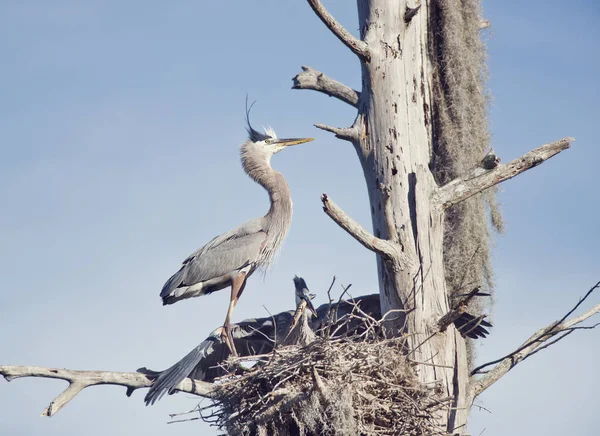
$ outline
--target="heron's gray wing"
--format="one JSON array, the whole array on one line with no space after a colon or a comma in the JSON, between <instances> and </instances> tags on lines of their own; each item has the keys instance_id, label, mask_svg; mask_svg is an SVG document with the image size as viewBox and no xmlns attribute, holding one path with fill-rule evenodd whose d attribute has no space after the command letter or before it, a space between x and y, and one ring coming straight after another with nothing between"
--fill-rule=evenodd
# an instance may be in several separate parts
<instances>
[{"instance_id":1,"label":"heron's gray wing","mask_svg":"<svg viewBox=\"0 0 600 436\"><path fill-rule=\"evenodd\" d=\"M353 301L345 300L329 305L328 303L321 305L315 309L317 313L317 317L309 320L312 329L317 332L328 326L331 321L331 330L332 332L343 323L348 322L344 331L355 330L360 333L360 327L364 326L361 312L355 312L353 318L349 320L345 317L353 312L354 304L358 305L362 312L377 320L381 319L380 303L378 294L372 294L363 296L355 297ZM332 321L327 317L330 316ZM328 314L331 310L331 315ZM342 333L341 330L338 334Z\"/></svg>"},{"instance_id":2,"label":"heron's gray wing","mask_svg":"<svg viewBox=\"0 0 600 436\"><path fill-rule=\"evenodd\" d=\"M207 280L225 275L233 272L255 262L258 258L262 244L264 244L267 234L263 231L227 240L216 246L209 249L189 262L185 264L185 273L183 277L182 285L189 286Z\"/></svg>"},{"instance_id":3,"label":"heron's gray wing","mask_svg":"<svg viewBox=\"0 0 600 436\"><path fill-rule=\"evenodd\" d=\"M176 288L194 285L201 282L225 276L254 263L258 258L262 245L265 241L267 235L263 230L258 232L230 238L199 252L194 256L189 257L178 272L173 275L165 284L161 292L161 297L168 296Z\"/></svg>"},{"instance_id":4,"label":"heron's gray wing","mask_svg":"<svg viewBox=\"0 0 600 436\"><path fill-rule=\"evenodd\" d=\"M211 240L202 247L194 252L183 261L184 265L189 262L209 251L228 241L233 240L264 231L263 224L264 218L257 218L247 222L236 228L217 236Z\"/></svg>"}]
</instances>

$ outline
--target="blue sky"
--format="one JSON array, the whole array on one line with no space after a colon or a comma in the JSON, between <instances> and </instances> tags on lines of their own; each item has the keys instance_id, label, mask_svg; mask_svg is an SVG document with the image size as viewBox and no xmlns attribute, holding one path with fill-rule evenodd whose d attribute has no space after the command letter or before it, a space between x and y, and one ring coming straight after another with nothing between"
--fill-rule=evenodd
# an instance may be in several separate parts
<instances>
[{"instance_id":1,"label":"blue sky","mask_svg":"<svg viewBox=\"0 0 600 436\"><path fill-rule=\"evenodd\" d=\"M302 274L321 304L332 275L361 295L377 290L374 257L322 214L319 197L323 191L366 227L370 222L367 197L357 160L351 146L311 127L315 122L344 127L353 121L354 109L311 91L291 91L291 78L307 64L353 87L360 87L359 61L322 25L304 1L162 2L118 1L0 1L0 146L3 154L0 160L0 274L4 280L0 316L0 363L130 371L144 365L161 370L180 358L223 321L228 297L226 292L163 308L157 293L185 257L215 235L267 211L268 197L239 169L238 146L244 139L244 95L259 100L252 113L255 125L272 125L281 136L314 136L317 140L277 155L271 163L288 178L294 198L294 222L280 258L265 278L252 277L233 318L237 320L283 310L293 307L292 276ZM538 328L560 317L599 278L598 165L600 158L597 135L600 65L598 56L600 6L590 1L534 1L485 2L485 16L493 22L488 37L493 144L504 163L542 144L570 135L578 138L572 148L535 169L503 184L500 196L507 228L494 247L497 288L493 333L477 350L481 363L507 353ZM598 332L583 331L526 361L486 392L477 402L492 412L472 410L470 433L491 436L504 434L591 435L600 431L595 394L600 388ZM217 433L198 421L167 426L168 414L192 409L198 399L183 395L168 397L152 408L143 406L143 391L127 400L121 387L95 387L85 391L54 418L42 419L37 416L66 385L59 381L34 379L0 383L0 433L8 435L184 435ZM327 0L326 6L352 33L357 31L356 10L346 2Z\"/></svg>"}]
</instances>

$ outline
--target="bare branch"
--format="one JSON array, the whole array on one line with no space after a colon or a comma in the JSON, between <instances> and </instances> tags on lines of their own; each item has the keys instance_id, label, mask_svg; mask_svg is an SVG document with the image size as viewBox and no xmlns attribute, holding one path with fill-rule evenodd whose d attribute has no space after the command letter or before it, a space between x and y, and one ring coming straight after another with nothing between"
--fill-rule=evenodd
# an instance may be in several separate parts
<instances>
[{"instance_id":1,"label":"bare branch","mask_svg":"<svg viewBox=\"0 0 600 436\"><path fill-rule=\"evenodd\" d=\"M53 400L47 408L42 412L42 416L53 416L86 387L105 384L112 385L118 385L126 387L128 397L135 389L150 387L153 382L152 378L144 374L137 372L82 371L31 366L0 366L0 374L8 381L18 378L27 377L37 377L59 379L69 382L69 387ZM200 396L209 397L213 389L213 385L207 382L185 379L177 388L177 390Z\"/></svg>"},{"instance_id":2,"label":"bare branch","mask_svg":"<svg viewBox=\"0 0 600 436\"><path fill-rule=\"evenodd\" d=\"M368 61L370 60L370 52L366 43L358 39L348 32L324 7L320 0L308 0L308 3L316 14L332 33L354 53L360 57Z\"/></svg>"},{"instance_id":3,"label":"bare branch","mask_svg":"<svg viewBox=\"0 0 600 436\"><path fill-rule=\"evenodd\" d=\"M471 299L480 294L480 288L476 287L468 294L462 299L447 313L438 320L438 327L440 332L445 331L449 325L459 318L461 314L465 312Z\"/></svg>"},{"instance_id":4,"label":"bare branch","mask_svg":"<svg viewBox=\"0 0 600 436\"><path fill-rule=\"evenodd\" d=\"M504 181L516 176L527 170L537 166L560 152L570 147L570 143L574 141L574 138L569 137L544 145L504 165L498 164L493 170L487 170L481 167L477 167L473 169L466 175L456 179L439 188L437 192L434 196L434 201L441 207L446 208L465 200L470 197Z\"/></svg>"},{"instance_id":5,"label":"bare branch","mask_svg":"<svg viewBox=\"0 0 600 436\"><path fill-rule=\"evenodd\" d=\"M307 66L302 66L302 72L298 73L293 79L293 84L292 89L307 89L321 92L331 97L334 97L348 104L358 108L358 103L361 93L327 76L323 73Z\"/></svg>"},{"instance_id":6,"label":"bare branch","mask_svg":"<svg viewBox=\"0 0 600 436\"><path fill-rule=\"evenodd\" d=\"M483 369L489 366L495 365L490 371L486 372L481 378L474 380L471 386L470 396L471 401L478 395L497 381L512 369L517 364L539 351L557 342L576 330L594 328L598 325L576 327L582 322L600 312L600 303L586 312L579 316L567 320L565 319L584 302L594 290L600 287L600 282L597 282L586 294L564 317L548 326L538 330L522 345L512 352L507 355L495 360L479 366L472 371L471 375L481 374Z\"/></svg>"},{"instance_id":7,"label":"bare branch","mask_svg":"<svg viewBox=\"0 0 600 436\"><path fill-rule=\"evenodd\" d=\"M337 138L353 142L358 140L358 136L357 131L354 127L343 128L339 128L326 125L322 124L315 124L314 126L318 128L329 132L334 133Z\"/></svg>"},{"instance_id":8,"label":"bare branch","mask_svg":"<svg viewBox=\"0 0 600 436\"><path fill-rule=\"evenodd\" d=\"M410 262L407 256L394 244L388 241L376 237L366 230L363 227L350 217L325 194L321 197L324 212L343 229L364 246L368 249L382 256L387 259L400 264L408 266Z\"/></svg>"}]
</instances>

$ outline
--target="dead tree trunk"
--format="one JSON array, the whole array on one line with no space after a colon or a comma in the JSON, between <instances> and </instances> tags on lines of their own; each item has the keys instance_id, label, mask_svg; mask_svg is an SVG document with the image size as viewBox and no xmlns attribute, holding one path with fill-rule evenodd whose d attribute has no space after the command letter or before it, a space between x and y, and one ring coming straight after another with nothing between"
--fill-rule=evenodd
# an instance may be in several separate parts
<instances>
[{"instance_id":1,"label":"dead tree trunk","mask_svg":"<svg viewBox=\"0 0 600 436\"><path fill-rule=\"evenodd\" d=\"M433 200L438 186L430 168L432 149L432 96L433 70L428 42L428 18L430 5L419 9L409 9L406 3L387 0L358 0L358 7L361 38L365 50L357 53L361 59L363 88L357 103L359 115L350 129L331 129L341 138L351 141L361 162L369 196L374 236L389 243L393 248L391 255L379 252L377 261L383 313L391 309L404 309L407 317L393 326L409 334L412 357L417 361L432 363L418 367L418 376L423 383L440 382L446 394L455 398L454 410L442 418L444 426L451 432L464 426L467 418L466 391L468 372L465 341L452 327L437 335L437 321L450 310L446 289L443 256L444 209Z\"/></svg>"},{"instance_id":2,"label":"dead tree trunk","mask_svg":"<svg viewBox=\"0 0 600 436\"><path fill-rule=\"evenodd\" d=\"M487 226L485 222L483 199L479 195L477 207L465 210L455 209L447 216L447 208L499 183L500 179L481 184L450 204L439 196L468 173L466 166L475 167L483 158L488 139L484 94L478 95L479 119L469 116L469 107L462 114L443 106L450 93L460 93L448 87L462 78L444 79L446 64L437 35L443 33L442 25L455 19L459 32L475 32L479 42L479 1L456 3L443 0L420 2L381 0L358 0L360 40L353 37L326 11L320 1L308 0L311 7L332 32L360 58L362 73L362 90L358 93L306 66L295 79L294 88L318 90L357 107L357 116L351 128L338 128L322 125L316 125L353 144L362 166L369 197L373 230L372 236L355 223L324 194L323 201L325 211L348 232L377 254L380 293L383 313L393 309L404 311L405 316L390 324L393 330L407 333L411 358L428 365L419 365L417 370L420 381L429 385L437 383L448 397L454 398L453 404L440 418L438 424L450 433L461 432L466 428L469 407L467 390L469 379L468 357L465 339L452 327L441 332L437 322L451 310L447 283L454 284L447 269L453 246L459 245L468 232L477 233L468 226L474 210L480 225L476 236L483 254L471 277L481 281L487 276ZM475 123L480 136L461 133L455 139L449 138L464 127L469 123ZM444 232L449 220L453 221L455 241L444 244ZM473 147L472 144L450 144L462 140L468 135L476 150L449 152L450 148ZM478 75L470 81L477 87L483 67L481 62L466 74ZM468 17L463 30L460 20ZM479 89L466 89L472 93L483 92ZM447 49L453 49L451 41L447 41ZM498 165L494 158L490 170ZM483 48L462 47L474 50Z\"/></svg>"},{"instance_id":3,"label":"dead tree trunk","mask_svg":"<svg viewBox=\"0 0 600 436\"><path fill-rule=\"evenodd\" d=\"M406 5L398 5L388 0L359 1L359 18L362 39L370 46L370 60L362 64L363 85L356 124L357 137L353 140L361 161L368 190L375 236L393 242L404 255L402 262L378 257L382 312L400 308L408 311L405 323L414 359L440 366L420 366L418 374L423 383L441 381L446 395L454 397L458 413L445 418L449 432L466 423L465 395L468 372L464 339L452 327L442 334L436 335L437 322L449 309L444 273L443 252L443 211L431 201L438 184L429 168L432 145L431 108L432 65L429 59L427 10L420 12L422 20L414 16L410 22L406 23Z\"/></svg>"}]
</instances>

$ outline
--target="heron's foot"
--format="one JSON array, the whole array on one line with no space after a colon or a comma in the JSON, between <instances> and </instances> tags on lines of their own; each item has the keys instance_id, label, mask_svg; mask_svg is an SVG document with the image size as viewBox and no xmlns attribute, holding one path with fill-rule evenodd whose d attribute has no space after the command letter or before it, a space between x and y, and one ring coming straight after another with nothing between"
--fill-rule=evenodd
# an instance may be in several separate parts
<instances>
[{"instance_id":1,"label":"heron's foot","mask_svg":"<svg viewBox=\"0 0 600 436\"><path fill-rule=\"evenodd\" d=\"M229 349L232 356L237 357L238 357L238 354L235 347L232 335L230 326L228 325L224 325L221 334L222 341L226 343Z\"/></svg>"}]
</instances>

